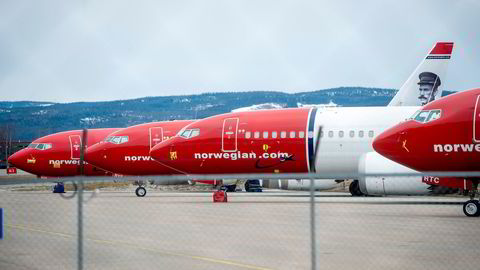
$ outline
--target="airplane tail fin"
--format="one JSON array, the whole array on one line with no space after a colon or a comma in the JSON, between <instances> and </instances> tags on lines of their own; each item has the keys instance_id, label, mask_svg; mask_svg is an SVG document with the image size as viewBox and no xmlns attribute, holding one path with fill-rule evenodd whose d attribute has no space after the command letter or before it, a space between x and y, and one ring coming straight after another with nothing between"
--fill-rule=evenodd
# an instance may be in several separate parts
<instances>
[{"instance_id":1,"label":"airplane tail fin","mask_svg":"<svg viewBox=\"0 0 480 270\"><path fill-rule=\"evenodd\" d=\"M426 57L409 77L388 105L389 106L421 106L425 104L441 97L445 80L448 63L451 57L452 51L454 46L454 42L437 42L433 48Z\"/></svg>"}]
</instances>

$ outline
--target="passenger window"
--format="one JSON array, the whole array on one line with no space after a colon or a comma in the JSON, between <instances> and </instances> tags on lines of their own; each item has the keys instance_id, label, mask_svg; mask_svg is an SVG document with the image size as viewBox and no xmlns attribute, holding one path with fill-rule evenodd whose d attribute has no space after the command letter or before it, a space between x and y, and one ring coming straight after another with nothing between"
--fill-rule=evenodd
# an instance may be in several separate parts
<instances>
[{"instance_id":1,"label":"passenger window","mask_svg":"<svg viewBox=\"0 0 480 270\"><path fill-rule=\"evenodd\" d=\"M290 138L295 138L296 136L296 132L295 131L291 131L290 134Z\"/></svg>"},{"instance_id":2,"label":"passenger window","mask_svg":"<svg viewBox=\"0 0 480 270\"><path fill-rule=\"evenodd\" d=\"M333 131L329 131L328 133L328 137L332 138L334 134L334 132Z\"/></svg>"},{"instance_id":3,"label":"passenger window","mask_svg":"<svg viewBox=\"0 0 480 270\"><path fill-rule=\"evenodd\" d=\"M280 136L282 138L286 138L286 131L281 131Z\"/></svg>"},{"instance_id":4,"label":"passenger window","mask_svg":"<svg viewBox=\"0 0 480 270\"><path fill-rule=\"evenodd\" d=\"M249 131L248 130L245 134L245 138L249 139L250 137L251 139L251 132Z\"/></svg>"},{"instance_id":5,"label":"passenger window","mask_svg":"<svg viewBox=\"0 0 480 270\"><path fill-rule=\"evenodd\" d=\"M254 131L254 138L258 139L260 136L260 132L256 131L255 133Z\"/></svg>"},{"instance_id":6,"label":"passenger window","mask_svg":"<svg viewBox=\"0 0 480 270\"><path fill-rule=\"evenodd\" d=\"M305 136L305 132L304 131L300 131L299 134L299 138L304 138Z\"/></svg>"},{"instance_id":7,"label":"passenger window","mask_svg":"<svg viewBox=\"0 0 480 270\"><path fill-rule=\"evenodd\" d=\"M278 132L274 131L272 133L272 138L277 138L277 133Z\"/></svg>"},{"instance_id":8,"label":"passenger window","mask_svg":"<svg viewBox=\"0 0 480 270\"><path fill-rule=\"evenodd\" d=\"M370 130L369 133L368 132L369 137L373 138L374 136L374 131L372 130Z\"/></svg>"},{"instance_id":9,"label":"passenger window","mask_svg":"<svg viewBox=\"0 0 480 270\"><path fill-rule=\"evenodd\" d=\"M361 138L365 137L364 136L364 131L362 130L360 130L358 136Z\"/></svg>"},{"instance_id":10,"label":"passenger window","mask_svg":"<svg viewBox=\"0 0 480 270\"><path fill-rule=\"evenodd\" d=\"M349 135L352 139L355 135L355 133L352 129L349 133Z\"/></svg>"},{"instance_id":11,"label":"passenger window","mask_svg":"<svg viewBox=\"0 0 480 270\"><path fill-rule=\"evenodd\" d=\"M344 134L344 131L339 131L339 137L342 138L343 138Z\"/></svg>"},{"instance_id":12,"label":"passenger window","mask_svg":"<svg viewBox=\"0 0 480 270\"><path fill-rule=\"evenodd\" d=\"M263 134L263 138L266 139L270 136L268 136L268 131L264 131Z\"/></svg>"}]
</instances>

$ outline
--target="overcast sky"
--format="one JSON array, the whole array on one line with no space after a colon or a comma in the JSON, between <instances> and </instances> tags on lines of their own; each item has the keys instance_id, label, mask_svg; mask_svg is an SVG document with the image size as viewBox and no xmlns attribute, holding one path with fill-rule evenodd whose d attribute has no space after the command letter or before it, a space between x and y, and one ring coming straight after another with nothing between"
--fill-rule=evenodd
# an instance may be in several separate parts
<instances>
[{"instance_id":1,"label":"overcast sky","mask_svg":"<svg viewBox=\"0 0 480 270\"><path fill-rule=\"evenodd\" d=\"M480 1L472 0L446 1L379 1L278 1L245 0L191 1L100 1L65 1L30 1L0 0L0 100L28 100L66 102L127 99L148 96L190 94L217 91L275 90L289 92L309 91L342 86L354 86L399 88L436 41L455 41L455 46L444 86L448 90L463 90L480 86Z\"/></svg>"}]
</instances>

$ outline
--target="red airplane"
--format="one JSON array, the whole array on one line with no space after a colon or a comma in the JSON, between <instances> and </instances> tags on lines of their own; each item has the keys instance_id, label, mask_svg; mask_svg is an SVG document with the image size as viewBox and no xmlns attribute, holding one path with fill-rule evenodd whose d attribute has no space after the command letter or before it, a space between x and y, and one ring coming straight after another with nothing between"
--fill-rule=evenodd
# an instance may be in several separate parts
<instances>
[{"instance_id":1,"label":"red airplane","mask_svg":"<svg viewBox=\"0 0 480 270\"><path fill-rule=\"evenodd\" d=\"M441 171L450 172L455 171L476 172L480 170L480 88L453 94L428 104L416 112L406 121L396 125L379 135L373 143L374 149L382 155L394 161L416 170L424 172L433 171ZM468 216L480 216L480 203L475 198L480 176L467 178L473 185L470 200L465 203L463 207L464 213ZM463 184L464 178L456 178Z\"/></svg>"},{"instance_id":2,"label":"red airplane","mask_svg":"<svg viewBox=\"0 0 480 270\"><path fill-rule=\"evenodd\" d=\"M177 121L155 122L138 125L118 130L109 135L106 139L88 147L86 151L85 160L90 163L103 169L115 173L125 175L149 175L174 174L179 172L155 162L149 155L149 150L159 143L173 137L180 129L195 121L189 120Z\"/></svg>"},{"instance_id":3,"label":"red airplane","mask_svg":"<svg viewBox=\"0 0 480 270\"><path fill-rule=\"evenodd\" d=\"M87 162L105 170L117 174L136 176L159 175L178 174L179 172L171 168L165 166L155 161L149 156L149 152L152 147L161 142L175 136L178 131L189 124L195 122L192 120L182 120L180 121L157 122L142 124L121 129L111 134L107 139L87 148L85 159ZM192 184L200 183L215 186L225 184L228 186L230 191L235 189L232 183L237 181L217 180L195 180L190 182ZM169 184L183 184L188 182L182 181L163 181L154 183ZM143 190L135 193L144 197L145 193Z\"/></svg>"},{"instance_id":4,"label":"red airplane","mask_svg":"<svg viewBox=\"0 0 480 270\"><path fill-rule=\"evenodd\" d=\"M8 158L8 162L18 168L25 171L38 176L53 177L64 177L80 175L80 160L82 136L83 130L74 130L72 131L61 132L42 137L33 141L29 146L15 153ZM109 134L119 129L116 128L107 128L105 129L89 129L87 133L87 144L94 144L104 139ZM90 164L86 163L84 167L84 175L92 176L112 175L110 173L100 169Z\"/></svg>"}]
</instances>

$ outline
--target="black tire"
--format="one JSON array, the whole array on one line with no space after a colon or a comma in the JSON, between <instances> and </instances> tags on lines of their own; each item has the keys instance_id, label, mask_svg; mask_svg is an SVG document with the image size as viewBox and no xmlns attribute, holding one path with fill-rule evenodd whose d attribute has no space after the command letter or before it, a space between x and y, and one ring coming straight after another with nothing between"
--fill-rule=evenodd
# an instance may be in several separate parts
<instances>
[{"instance_id":1,"label":"black tire","mask_svg":"<svg viewBox=\"0 0 480 270\"><path fill-rule=\"evenodd\" d=\"M479 217L480 215L480 205L479 201L475 200L469 200L463 204L463 211L466 216L471 217Z\"/></svg>"},{"instance_id":2,"label":"black tire","mask_svg":"<svg viewBox=\"0 0 480 270\"><path fill-rule=\"evenodd\" d=\"M137 187L136 191L135 189L135 194L139 197L143 197L145 196L147 192L145 188L143 187Z\"/></svg>"},{"instance_id":3,"label":"black tire","mask_svg":"<svg viewBox=\"0 0 480 270\"><path fill-rule=\"evenodd\" d=\"M230 185L226 186L226 192L235 192L236 190L236 185Z\"/></svg>"},{"instance_id":4,"label":"black tire","mask_svg":"<svg viewBox=\"0 0 480 270\"><path fill-rule=\"evenodd\" d=\"M357 197L359 197L364 195L361 191L360 189L358 180L353 180L349 187L349 190L352 196Z\"/></svg>"}]
</instances>

